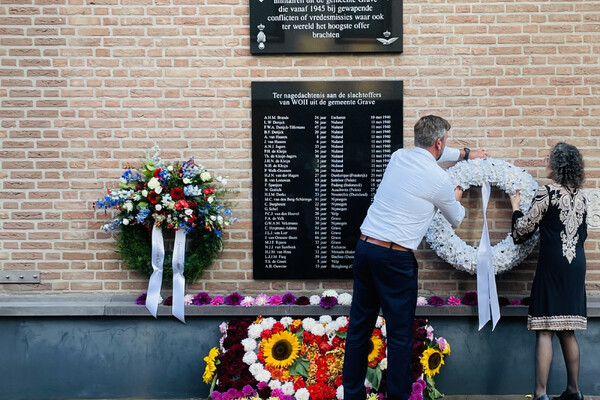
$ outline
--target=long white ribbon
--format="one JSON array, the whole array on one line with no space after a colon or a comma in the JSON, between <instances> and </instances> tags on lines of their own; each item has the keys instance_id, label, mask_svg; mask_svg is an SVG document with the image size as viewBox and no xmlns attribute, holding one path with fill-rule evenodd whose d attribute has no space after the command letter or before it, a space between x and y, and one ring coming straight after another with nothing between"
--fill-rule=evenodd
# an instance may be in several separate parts
<instances>
[{"instance_id":1,"label":"long white ribbon","mask_svg":"<svg viewBox=\"0 0 600 400\"><path fill-rule=\"evenodd\" d=\"M500 318L500 312L497 293L492 253L489 237L486 214L490 193L490 186L487 182L482 185L482 194L483 216L484 216L482 233L480 243L477 252L477 288L478 302L479 330L481 330L490 319L490 313L491 311L492 329L493 331Z\"/></svg>"},{"instance_id":2,"label":"long white ribbon","mask_svg":"<svg viewBox=\"0 0 600 400\"><path fill-rule=\"evenodd\" d=\"M173 283L172 314L181 321L185 323L184 308L185 279L183 275L184 270L186 235L182 228L176 231L173 253L172 265L173 273Z\"/></svg>"},{"instance_id":3,"label":"long white ribbon","mask_svg":"<svg viewBox=\"0 0 600 400\"><path fill-rule=\"evenodd\" d=\"M153 272L149 280L146 302L146 307L155 318L157 317L157 310L159 302L163 275L163 265L165 252L162 231L161 227L154 226L152 232L152 244L151 263L152 261Z\"/></svg>"}]
</instances>

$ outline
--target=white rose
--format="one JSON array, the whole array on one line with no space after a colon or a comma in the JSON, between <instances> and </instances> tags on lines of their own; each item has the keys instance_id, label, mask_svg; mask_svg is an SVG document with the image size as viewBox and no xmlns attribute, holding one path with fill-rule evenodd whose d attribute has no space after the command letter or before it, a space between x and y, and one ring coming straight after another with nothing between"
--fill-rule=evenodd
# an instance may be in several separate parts
<instances>
[{"instance_id":1,"label":"white rose","mask_svg":"<svg viewBox=\"0 0 600 400\"><path fill-rule=\"evenodd\" d=\"M158 194L159 194L163 191L163 187L162 186L158 186L158 187L154 189L154 192Z\"/></svg>"},{"instance_id":2,"label":"white rose","mask_svg":"<svg viewBox=\"0 0 600 400\"><path fill-rule=\"evenodd\" d=\"M211 217L210 215L210 219L213 221L217 220L216 219L216 216L212 215Z\"/></svg>"},{"instance_id":3,"label":"white rose","mask_svg":"<svg viewBox=\"0 0 600 400\"><path fill-rule=\"evenodd\" d=\"M148 195L148 191L144 189L143 191L142 189L142 193L141 191L143 197L147 197Z\"/></svg>"},{"instance_id":4,"label":"white rose","mask_svg":"<svg viewBox=\"0 0 600 400\"><path fill-rule=\"evenodd\" d=\"M207 201L209 202L207 203L212 203L214 201L214 197L213 196L209 196L211 197L208 197Z\"/></svg>"},{"instance_id":5,"label":"white rose","mask_svg":"<svg viewBox=\"0 0 600 400\"><path fill-rule=\"evenodd\" d=\"M129 225L130 222L129 219L125 218L122 220L123 225Z\"/></svg>"},{"instance_id":6,"label":"white rose","mask_svg":"<svg viewBox=\"0 0 600 400\"><path fill-rule=\"evenodd\" d=\"M160 204L156 204L155 209L156 211L160 211L162 210L162 206Z\"/></svg>"},{"instance_id":7,"label":"white rose","mask_svg":"<svg viewBox=\"0 0 600 400\"><path fill-rule=\"evenodd\" d=\"M185 209L185 213L188 217L189 216L193 213L193 210L188 208Z\"/></svg>"},{"instance_id":8,"label":"white rose","mask_svg":"<svg viewBox=\"0 0 600 400\"><path fill-rule=\"evenodd\" d=\"M172 210L176 207L174 207L175 203L174 201L170 201L167 206L167 208Z\"/></svg>"},{"instance_id":9,"label":"white rose","mask_svg":"<svg viewBox=\"0 0 600 400\"><path fill-rule=\"evenodd\" d=\"M217 222L220 224L224 223L223 222L223 217L219 215L217 218Z\"/></svg>"},{"instance_id":10,"label":"white rose","mask_svg":"<svg viewBox=\"0 0 600 400\"><path fill-rule=\"evenodd\" d=\"M186 184L190 184L192 182L191 179L190 179L186 177L187 178L183 178L183 183Z\"/></svg>"},{"instance_id":11,"label":"white rose","mask_svg":"<svg viewBox=\"0 0 600 400\"><path fill-rule=\"evenodd\" d=\"M155 189L160 186L160 183L157 178L153 177L148 181L148 188L153 189L151 190Z\"/></svg>"},{"instance_id":12,"label":"white rose","mask_svg":"<svg viewBox=\"0 0 600 400\"><path fill-rule=\"evenodd\" d=\"M124 203L123 207L127 212L131 212L133 209L133 203L130 201L128 201Z\"/></svg>"},{"instance_id":13,"label":"white rose","mask_svg":"<svg viewBox=\"0 0 600 400\"><path fill-rule=\"evenodd\" d=\"M211 176L209 172L205 171L206 172L202 172L200 175L201 180L205 182L211 179Z\"/></svg>"},{"instance_id":14,"label":"white rose","mask_svg":"<svg viewBox=\"0 0 600 400\"><path fill-rule=\"evenodd\" d=\"M173 171L173 168L170 164L167 168L168 171Z\"/></svg>"}]
</instances>

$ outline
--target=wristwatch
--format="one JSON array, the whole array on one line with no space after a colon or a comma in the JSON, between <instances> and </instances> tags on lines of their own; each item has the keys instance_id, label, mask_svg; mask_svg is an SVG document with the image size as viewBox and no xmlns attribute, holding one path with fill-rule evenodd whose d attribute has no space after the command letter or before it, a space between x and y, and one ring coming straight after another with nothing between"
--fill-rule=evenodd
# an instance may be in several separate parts
<instances>
[{"instance_id":1,"label":"wristwatch","mask_svg":"<svg viewBox=\"0 0 600 400\"><path fill-rule=\"evenodd\" d=\"M465 147L464 150L465 154L464 155L464 160L468 160L470 151L470 149Z\"/></svg>"}]
</instances>

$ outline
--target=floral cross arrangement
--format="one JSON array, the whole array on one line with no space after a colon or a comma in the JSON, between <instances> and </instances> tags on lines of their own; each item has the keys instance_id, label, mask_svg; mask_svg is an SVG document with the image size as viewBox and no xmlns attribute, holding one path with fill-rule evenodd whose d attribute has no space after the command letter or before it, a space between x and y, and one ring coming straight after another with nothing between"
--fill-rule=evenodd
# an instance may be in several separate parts
<instances>
[{"instance_id":1,"label":"floral cross arrangement","mask_svg":"<svg viewBox=\"0 0 600 400\"><path fill-rule=\"evenodd\" d=\"M197 279L205 268L215 260L223 244L222 231L236 221L230 208L223 204L227 179L218 176L215 180L204 166L196 164L193 158L181 163L168 163L163 161L159 154L160 149L155 145L152 158L143 162L141 168L135 169L128 165L120 180L120 188L109 191L107 195L95 203L99 209L115 208L118 212L116 217L101 227L106 232L119 229L117 248L127 266L150 275L147 307L156 318L161 280L174 277L173 313L183 322L183 292L186 279L193 281ZM166 249L162 231L167 235L174 235L173 251Z\"/></svg>"},{"instance_id":2,"label":"floral cross arrangement","mask_svg":"<svg viewBox=\"0 0 600 400\"><path fill-rule=\"evenodd\" d=\"M207 364L203 376L204 382L211 385L211 400L257 400L261 399L278 400L343 400L342 373L348 318L344 316L334 319L326 314L318 319L306 318L302 320L285 317L280 319L264 318L233 320L221 325L222 336L219 347L212 348L204 359ZM434 337L432 327L423 319L415 319L413 327L414 342L413 346L412 369L414 382L409 400L435 399L443 396L435 387L433 376L437 374L450 352L450 346L445 339ZM367 378L368 400L380 400L384 398L387 367L386 348L386 324L383 318L379 317L371 338Z\"/></svg>"}]
</instances>

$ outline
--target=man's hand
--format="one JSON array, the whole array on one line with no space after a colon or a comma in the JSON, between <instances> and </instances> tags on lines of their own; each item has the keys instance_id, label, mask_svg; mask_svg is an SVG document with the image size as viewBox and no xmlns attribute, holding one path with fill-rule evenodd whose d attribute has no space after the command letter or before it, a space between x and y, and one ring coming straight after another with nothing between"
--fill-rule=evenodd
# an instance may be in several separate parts
<instances>
[{"instance_id":1,"label":"man's hand","mask_svg":"<svg viewBox=\"0 0 600 400\"><path fill-rule=\"evenodd\" d=\"M490 155L488 155L488 151L486 149L482 148L483 149L471 150L470 150L468 159L482 158L486 158Z\"/></svg>"},{"instance_id":2,"label":"man's hand","mask_svg":"<svg viewBox=\"0 0 600 400\"><path fill-rule=\"evenodd\" d=\"M509 196L513 211L516 211L520 209L520 190L517 190L514 195L511 195Z\"/></svg>"},{"instance_id":3,"label":"man's hand","mask_svg":"<svg viewBox=\"0 0 600 400\"><path fill-rule=\"evenodd\" d=\"M455 199L460 202L460 201L462 198L464 192L462 188L459 186L458 186L454 189L455 193Z\"/></svg>"}]
</instances>

